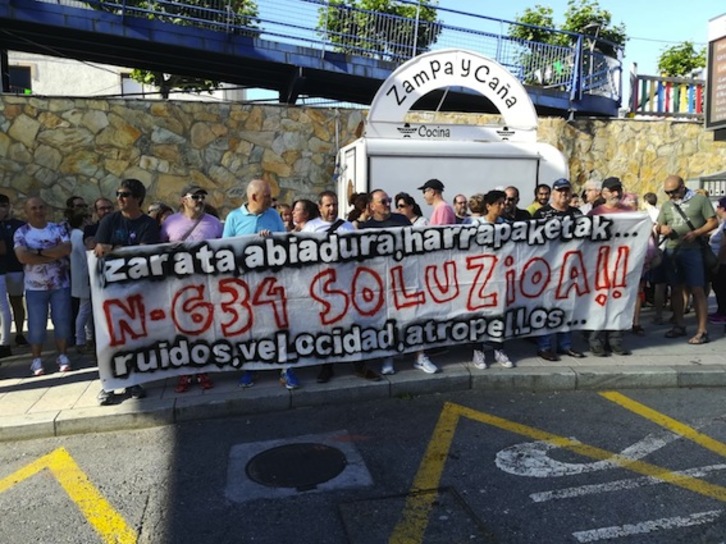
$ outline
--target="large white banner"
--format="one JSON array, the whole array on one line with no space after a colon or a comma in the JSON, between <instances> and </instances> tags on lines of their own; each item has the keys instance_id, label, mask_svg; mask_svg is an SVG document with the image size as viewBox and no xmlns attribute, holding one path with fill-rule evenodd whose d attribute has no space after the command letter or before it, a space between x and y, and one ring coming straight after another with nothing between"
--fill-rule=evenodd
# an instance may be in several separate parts
<instances>
[{"instance_id":1,"label":"large white banner","mask_svg":"<svg viewBox=\"0 0 726 544\"><path fill-rule=\"evenodd\" d=\"M120 249L100 260L89 254L99 368L104 388L113 389L187 373L313 365L328 362L347 362L415 351L427 347L508 339L581 329L629 329L651 228L647 214L629 214L522 222L514 224L366 230L346 234L250 236L197 243L167 244Z\"/></svg>"}]
</instances>

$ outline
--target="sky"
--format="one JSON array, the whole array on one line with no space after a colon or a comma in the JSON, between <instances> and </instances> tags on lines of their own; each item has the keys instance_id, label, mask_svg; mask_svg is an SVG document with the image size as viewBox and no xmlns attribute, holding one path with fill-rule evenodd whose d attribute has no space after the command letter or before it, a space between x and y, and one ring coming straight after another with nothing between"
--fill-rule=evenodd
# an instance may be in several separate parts
<instances>
[{"instance_id":1,"label":"sky","mask_svg":"<svg viewBox=\"0 0 726 544\"><path fill-rule=\"evenodd\" d=\"M626 44L623 72L625 82L633 63L637 63L637 73L641 75L658 75L657 67L658 57L665 48L690 40L699 47L706 45L708 21L726 12L726 3L722 0L612 0L598 0L600 8L611 12L613 26L623 23L629 40ZM557 27L564 22L568 1L562 0L438 0L439 7L503 19L513 20L528 8L534 8L537 4L551 6ZM463 24L472 19L447 13L443 16L446 24Z\"/></svg>"}]
</instances>

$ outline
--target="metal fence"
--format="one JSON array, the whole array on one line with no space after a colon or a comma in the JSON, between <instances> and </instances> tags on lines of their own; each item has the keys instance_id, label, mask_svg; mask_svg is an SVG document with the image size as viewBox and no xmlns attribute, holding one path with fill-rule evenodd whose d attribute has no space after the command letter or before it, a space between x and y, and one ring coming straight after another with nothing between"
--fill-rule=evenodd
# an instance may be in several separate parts
<instances>
[{"instance_id":1,"label":"metal fence","mask_svg":"<svg viewBox=\"0 0 726 544\"><path fill-rule=\"evenodd\" d=\"M130 17L154 18L172 23L255 37L317 49L322 53L334 51L391 62L395 66L425 51L452 48L470 49L492 58L507 68L523 83L568 91L574 94L591 93L617 100L621 97L621 61L595 51L595 43L590 36L547 29L550 34L561 36L568 47L511 38L510 31L521 23L443 8L409 0L399 0L398 4L410 7L411 18L360 9L326 0L257 0L258 13L245 12L245 3L238 0L208 0L203 3L165 0L57 0L54 3L70 5L84 4L89 7ZM423 9L436 10L435 22L426 21L419 16ZM446 19L454 16L468 23L457 26L447 24Z\"/></svg>"}]
</instances>

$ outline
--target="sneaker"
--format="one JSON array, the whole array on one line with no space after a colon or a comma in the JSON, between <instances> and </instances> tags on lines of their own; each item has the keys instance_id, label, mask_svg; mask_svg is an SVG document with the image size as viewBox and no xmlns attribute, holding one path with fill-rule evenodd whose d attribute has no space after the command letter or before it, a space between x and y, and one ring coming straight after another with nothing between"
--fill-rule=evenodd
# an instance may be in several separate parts
<instances>
[{"instance_id":1,"label":"sneaker","mask_svg":"<svg viewBox=\"0 0 726 544\"><path fill-rule=\"evenodd\" d=\"M28 341L27 340L24 336L23 334L17 334L15 338L15 342L17 346L24 346L28 345Z\"/></svg>"},{"instance_id":2,"label":"sneaker","mask_svg":"<svg viewBox=\"0 0 726 544\"><path fill-rule=\"evenodd\" d=\"M506 368L512 368L515 366L503 350L498 350L494 349L494 355L495 361L501 365Z\"/></svg>"},{"instance_id":3,"label":"sneaker","mask_svg":"<svg viewBox=\"0 0 726 544\"><path fill-rule=\"evenodd\" d=\"M252 372L253 371L245 370L238 383L240 387L248 388L254 386L254 376Z\"/></svg>"},{"instance_id":4,"label":"sneaker","mask_svg":"<svg viewBox=\"0 0 726 544\"><path fill-rule=\"evenodd\" d=\"M30 369L34 376L39 376L44 374L44 370L42 364L42 359L40 358L34 358L32 361Z\"/></svg>"},{"instance_id":5,"label":"sneaker","mask_svg":"<svg viewBox=\"0 0 726 544\"><path fill-rule=\"evenodd\" d=\"M715 314L715 315L709 317L708 321L712 324L726 324L726 315L719 314Z\"/></svg>"},{"instance_id":6,"label":"sneaker","mask_svg":"<svg viewBox=\"0 0 726 544\"><path fill-rule=\"evenodd\" d=\"M291 368L281 371L280 378L280 382L286 389L291 390L296 389L300 387L299 381Z\"/></svg>"},{"instance_id":7,"label":"sneaker","mask_svg":"<svg viewBox=\"0 0 726 544\"><path fill-rule=\"evenodd\" d=\"M429 358L425 353L423 353L418 355L416 361L413 365L415 369L419 369L428 374L434 374L440 372L440 370Z\"/></svg>"},{"instance_id":8,"label":"sneaker","mask_svg":"<svg viewBox=\"0 0 726 544\"><path fill-rule=\"evenodd\" d=\"M472 362L475 368L482 370L487 369L488 366L486 362L486 356L484 351L478 350L473 350Z\"/></svg>"},{"instance_id":9,"label":"sneaker","mask_svg":"<svg viewBox=\"0 0 726 544\"><path fill-rule=\"evenodd\" d=\"M202 390L208 390L214 387L214 385L211 379L206 372L201 374L198 374L196 378Z\"/></svg>"},{"instance_id":10,"label":"sneaker","mask_svg":"<svg viewBox=\"0 0 726 544\"><path fill-rule=\"evenodd\" d=\"M179 393L183 393L188 391L190 387L191 381L191 376L185 375L180 375L177 381L177 384L175 388L175 392Z\"/></svg>"},{"instance_id":11,"label":"sneaker","mask_svg":"<svg viewBox=\"0 0 726 544\"><path fill-rule=\"evenodd\" d=\"M56 360L56 362L58 365L60 372L67 372L71 370L71 366L70 361L66 354L60 354Z\"/></svg>"},{"instance_id":12,"label":"sneaker","mask_svg":"<svg viewBox=\"0 0 726 544\"><path fill-rule=\"evenodd\" d=\"M115 395L113 391L109 391L101 390L98 395L97 398L99 405L104 406L111 405L114 401Z\"/></svg>"},{"instance_id":13,"label":"sneaker","mask_svg":"<svg viewBox=\"0 0 726 544\"><path fill-rule=\"evenodd\" d=\"M9 345L0 345L0 358L4 358L12 356L12 351Z\"/></svg>"},{"instance_id":14,"label":"sneaker","mask_svg":"<svg viewBox=\"0 0 726 544\"><path fill-rule=\"evenodd\" d=\"M395 374L394 362L392 357L386 357L383 361L381 371L381 375L391 375Z\"/></svg>"},{"instance_id":15,"label":"sneaker","mask_svg":"<svg viewBox=\"0 0 726 544\"><path fill-rule=\"evenodd\" d=\"M146 397L146 392L144 388L140 385L134 385L126 389L126 393L132 398L136 399L140 399Z\"/></svg>"}]
</instances>

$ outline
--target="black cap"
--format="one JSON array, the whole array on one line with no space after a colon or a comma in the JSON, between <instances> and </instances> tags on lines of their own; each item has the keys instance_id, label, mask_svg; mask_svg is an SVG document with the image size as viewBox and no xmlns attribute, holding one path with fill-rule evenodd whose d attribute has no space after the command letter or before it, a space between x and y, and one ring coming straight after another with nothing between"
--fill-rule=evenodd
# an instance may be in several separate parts
<instances>
[{"instance_id":1,"label":"black cap","mask_svg":"<svg viewBox=\"0 0 726 544\"><path fill-rule=\"evenodd\" d=\"M617 189L618 190L622 190L622 183L620 179L616 177L609 177L602 181L602 185L601 185L603 189L607 189L610 191Z\"/></svg>"},{"instance_id":2,"label":"black cap","mask_svg":"<svg viewBox=\"0 0 726 544\"><path fill-rule=\"evenodd\" d=\"M209 193L205 189L197 185L192 184L182 189L181 196L186 196L187 194L192 195L200 193L207 195Z\"/></svg>"},{"instance_id":3,"label":"black cap","mask_svg":"<svg viewBox=\"0 0 726 544\"><path fill-rule=\"evenodd\" d=\"M436 179L431 179L427 181L422 186L417 189L421 190L432 189L441 193L444 191L444 185L440 180Z\"/></svg>"}]
</instances>

